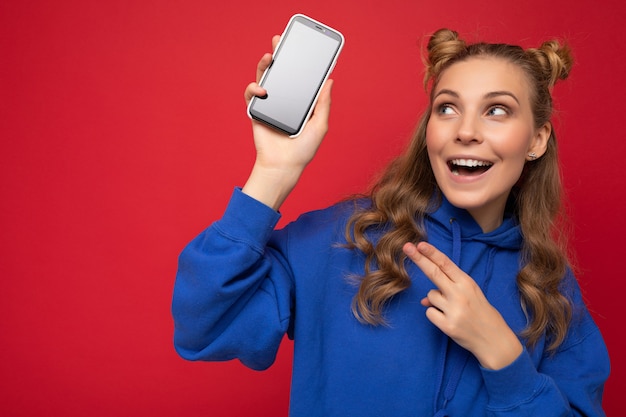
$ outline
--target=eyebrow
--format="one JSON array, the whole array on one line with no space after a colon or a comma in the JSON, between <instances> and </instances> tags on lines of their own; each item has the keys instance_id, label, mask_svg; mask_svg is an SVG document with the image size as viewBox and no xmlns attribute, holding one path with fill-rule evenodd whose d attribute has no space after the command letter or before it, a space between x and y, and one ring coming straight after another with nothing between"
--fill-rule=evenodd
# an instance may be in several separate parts
<instances>
[{"instance_id":1,"label":"eyebrow","mask_svg":"<svg viewBox=\"0 0 626 417\"><path fill-rule=\"evenodd\" d=\"M492 98L500 96L509 96L513 98L518 104L520 104L519 99L512 93L508 91L495 91L493 92L488 93L483 97L488 98Z\"/></svg>"},{"instance_id":2,"label":"eyebrow","mask_svg":"<svg viewBox=\"0 0 626 417\"><path fill-rule=\"evenodd\" d=\"M511 92L504 90L500 91L496 91L490 92L484 95L484 99L489 99L501 96L507 96L512 97L519 105L521 101ZM441 95L446 94L458 98L461 96L458 93L452 90L448 89L442 89L436 93L433 99Z\"/></svg>"}]
</instances>

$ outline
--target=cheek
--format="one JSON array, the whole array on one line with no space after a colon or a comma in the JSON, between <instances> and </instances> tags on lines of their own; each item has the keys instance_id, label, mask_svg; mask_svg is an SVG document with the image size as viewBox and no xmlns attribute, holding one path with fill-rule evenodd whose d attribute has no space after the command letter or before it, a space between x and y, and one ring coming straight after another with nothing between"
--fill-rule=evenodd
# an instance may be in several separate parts
<instances>
[{"instance_id":1,"label":"cheek","mask_svg":"<svg viewBox=\"0 0 626 417\"><path fill-rule=\"evenodd\" d=\"M436 178L438 178L446 172L447 168L447 164L444 163L440 157L439 157L444 147L444 141L441 136L440 131L429 122L426 129L426 145L429 158L430 166Z\"/></svg>"},{"instance_id":2,"label":"cheek","mask_svg":"<svg viewBox=\"0 0 626 417\"><path fill-rule=\"evenodd\" d=\"M500 146L499 151L500 157L505 164L507 171L511 177L511 179L517 181L521 175L525 164L530 141L529 141L528 136L523 137L519 136L516 138L511 138L512 140L507 141Z\"/></svg>"},{"instance_id":3,"label":"cheek","mask_svg":"<svg viewBox=\"0 0 626 417\"><path fill-rule=\"evenodd\" d=\"M433 135L432 129L427 126L426 133L426 138L425 142L430 163L432 169L436 171L436 167L437 155L441 148L438 146L438 142Z\"/></svg>"},{"instance_id":4,"label":"cheek","mask_svg":"<svg viewBox=\"0 0 626 417\"><path fill-rule=\"evenodd\" d=\"M517 146L513 147L510 146L503 149L499 152L500 157L503 161L507 161L509 165L513 166L517 166L521 165L525 162L526 154L526 147Z\"/></svg>"},{"instance_id":5,"label":"cheek","mask_svg":"<svg viewBox=\"0 0 626 417\"><path fill-rule=\"evenodd\" d=\"M433 123L429 122L426 128L426 144L429 155L431 155L438 150L441 146L441 141L437 133L439 131L435 128Z\"/></svg>"},{"instance_id":6,"label":"cheek","mask_svg":"<svg viewBox=\"0 0 626 417\"><path fill-rule=\"evenodd\" d=\"M525 162L529 147L532 141L532 134L522 127L517 126L498 132L494 132L490 137L493 149L504 159L518 161L522 164Z\"/></svg>"}]
</instances>

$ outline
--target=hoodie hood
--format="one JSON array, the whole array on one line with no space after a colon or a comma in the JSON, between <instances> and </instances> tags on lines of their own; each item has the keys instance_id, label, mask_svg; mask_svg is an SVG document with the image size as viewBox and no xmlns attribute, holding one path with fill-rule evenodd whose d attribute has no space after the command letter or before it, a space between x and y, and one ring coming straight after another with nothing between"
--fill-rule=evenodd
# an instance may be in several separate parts
<instances>
[{"instance_id":1,"label":"hoodie hood","mask_svg":"<svg viewBox=\"0 0 626 417\"><path fill-rule=\"evenodd\" d=\"M432 225L437 228L443 233L450 232L450 238L453 238L453 229L451 225L454 221L459 225L460 229L458 238L465 242L474 241L483 243L500 249L515 250L520 250L523 241L520 228L514 216L510 213L505 213L502 224L494 230L488 233L483 233L481 227L472 217L467 210L458 208L454 206L442 195L441 205L432 213L428 214L428 218L432 221Z\"/></svg>"}]
</instances>

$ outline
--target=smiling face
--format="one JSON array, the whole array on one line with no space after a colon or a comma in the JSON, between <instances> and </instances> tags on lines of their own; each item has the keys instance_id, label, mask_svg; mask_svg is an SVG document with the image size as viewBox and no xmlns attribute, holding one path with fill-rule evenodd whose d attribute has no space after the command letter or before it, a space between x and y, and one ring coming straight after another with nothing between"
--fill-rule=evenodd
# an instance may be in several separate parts
<instances>
[{"instance_id":1,"label":"smiling face","mask_svg":"<svg viewBox=\"0 0 626 417\"><path fill-rule=\"evenodd\" d=\"M489 57L474 57L455 63L443 71L433 90L432 112L426 130L426 142L431 165L438 185L450 203L469 212L485 232L493 230L501 224L507 199L512 188L521 176L524 165L532 152L539 158L544 153L551 130L550 123L536 129L530 102L531 87L522 69L504 59Z\"/></svg>"}]
</instances>

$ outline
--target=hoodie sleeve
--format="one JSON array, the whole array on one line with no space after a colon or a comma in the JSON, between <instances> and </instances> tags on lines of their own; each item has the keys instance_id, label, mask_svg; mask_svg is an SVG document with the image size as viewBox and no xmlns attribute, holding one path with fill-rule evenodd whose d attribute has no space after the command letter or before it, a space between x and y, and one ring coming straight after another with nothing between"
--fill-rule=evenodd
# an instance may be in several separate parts
<instances>
[{"instance_id":1,"label":"hoodie sleeve","mask_svg":"<svg viewBox=\"0 0 626 417\"><path fill-rule=\"evenodd\" d=\"M238 358L244 365L257 370L265 369L274 362L279 345L289 326L293 285L289 268L280 250L271 249L266 246L280 217L277 212L244 194L236 189L222 218L213 224L191 242L180 254L178 270L173 292L172 313L174 320L174 344L179 355L188 360L222 361Z\"/></svg>"},{"instance_id":2,"label":"hoodie sleeve","mask_svg":"<svg viewBox=\"0 0 626 417\"><path fill-rule=\"evenodd\" d=\"M535 355L525 350L511 365L499 371L482 370L484 380L489 394L488 415L496 417L529 416L605 416L602 406L602 400L604 385L610 371L610 364L607 348L599 330L585 306L578 287L572 275L568 273L568 279L572 292L574 316L566 339L554 354L544 352L543 357L534 359Z\"/></svg>"}]
</instances>

